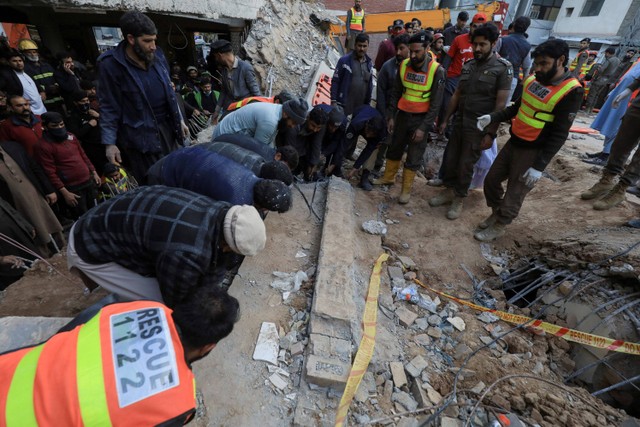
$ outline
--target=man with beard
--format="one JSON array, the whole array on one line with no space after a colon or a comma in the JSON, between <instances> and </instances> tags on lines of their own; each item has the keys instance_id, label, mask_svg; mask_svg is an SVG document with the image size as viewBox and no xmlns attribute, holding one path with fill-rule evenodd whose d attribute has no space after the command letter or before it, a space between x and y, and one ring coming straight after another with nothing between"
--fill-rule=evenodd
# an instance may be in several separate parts
<instances>
[{"instance_id":1,"label":"man with beard","mask_svg":"<svg viewBox=\"0 0 640 427\"><path fill-rule=\"evenodd\" d=\"M610 91L614 89L619 79L621 79L634 64L633 59L636 53L636 49L628 49L625 53L624 57L621 59L619 64L616 68L609 81L608 90Z\"/></svg>"},{"instance_id":2,"label":"man with beard","mask_svg":"<svg viewBox=\"0 0 640 427\"><path fill-rule=\"evenodd\" d=\"M394 37L395 57L385 62L379 72L377 78L376 94L377 92L376 108L384 117L389 106L391 91L395 82L399 66L403 61L409 57L409 36L405 34ZM384 162L391 136L387 135L378 148L377 152L371 155L376 157L374 171L378 177Z\"/></svg>"},{"instance_id":3,"label":"man with beard","mask_svg":"<svg viewBox=\"0 0 640 427\"><path fill-rule=\"evenodd\" d=\"M417 170L421 166L427 143L427 137L434 125L442 100L445 80L444 69L427 54L432 37L429 33L423 32L412 36L409 40L410 57L402 62L395 80L386 114L389 133L394 134L386 156L386 167L384 176L374 181L373 185L387 185L395 183L395 177L400 167L402 158L407 148L407 155L403 170L402 189L398 203L405 204L409 202L411 189Z\"/></svg>"},{"instance_id":4,"label":"man with beard","mask_svg":"<svg viewBox=\"0 0 640 427\"><path fill-rule=\"evenodd\" d=\"M194 391L196 387L192 364L208 355L224 337L230 334L239 317L239 301L217 287L212 286L199 289L171 309L158 302L142 301L113 303L115 299L107 297L84 311L44 343L7 352L0 356L0 370L3 374L3 380L0 384L0 393L3 397L0 415L9 424L24 425L29 420L33 424L44 424L52 420L61 425L148 425L181 426L194 419L198 402Z\"/></svg>"},{"instance_id":5,"label":"man with beard","mask_svg":"<svg viewBox=\"0 0 640 427\"><path fill-rule=\"evenodd\" d=\"M157 31L154 22L139 11L129 11L120 18L120 26L125 39L114 49L104 53L98 58L100 70L99 80L100 124L102 135L102 142L106 147L106 156L111 163L118 163L122 161L117 143L126 151L130 170L138 182L142 181L149 167L162 157L177 149L189 135L189 131L182 118L170 80L168 66L161 50L156 47Z\"/></svg>"},{"instance_id":6,"label":"man with beard","mask_svg":"<svg viewBox=\"0 0 640 427\"><path fill-rule=\"evenodd\" d=\"M447 28L443 31L444 41L444 46L451 46L454 40L460 35L465 34L469 32L469 28L466 28L466 24L469 19L469 14L465 11L460 11L457 17L456 24L451 26Z\"/></svg>"},{"instance_id":7,"label":"man with beard","mask_svg":"<svg viewBox=\"0 0 640 427\"><path fill-rule=\"evenodd\" d=\"M0 67L0 89L6 91L9 96L14 95L18 95L27 99L31 106L34 113L38 115L42 114L47 111L42 100L41 90L35 82L25 71L25 66L22 54L16 50L12 50L7 55L8 67Z\"/></svg>"},{"instance_id":8,"label":"man with beard","mask_svg":"<svg viewBox=\"0 0 640 427\"><path fill-rule=\"evenodd\" d=\"M37 44L33 40L23 39L18 43L18 48L23 54L25 59L24 70L34 81L38 87L42 100L47 111L56 111L64 113L64 101L60 94L60 90L54 76L54 68L40 57Z\"/></svg>"},{"instance_id":9,"label":"man with beard","mask_svg":"<svg viewBox=\"0 0 640 427\"><path fill-rule=\"evenodd\" d=\"M452 203L446 215L448 219L455 220L460 216L464 199L467 195L473 176L475 163L480 159L482 152L492 146L499 125L498 121L483 131L477 130L477 118L483 115L500 111L506 107L511 88L513 68L507 60L498 57L493 50L499 35L498 29L490 23L476 28L471 37L474 59L465 63L462 69L459 83L449 105L443 121L440 126L443 130L451 117L455 114L452 136L449 140L443 183L446 188L443 192L429 200L430 206L434 207Z\"/></svg>"},{"instance_id":10,"label":"man with beard","mask_svg":"<svg viewBox=\"0 0 640 427\"><path fill-rule=\"evenodd\" d=\"M576 56L572 61L569 67L569 70L574 77L578 77L582 70L583 65L585 65L588 60L589 54L590 38L585 38L580 41L580 47L578 52Z\"/></svg>"},{"instance_id":11,"label":"man with beard","mask_svg":"<svg viewBox=\"0 0 640 427\"><path fill-rule=\"evenodd\" d=\"M99 176L103 175L103 167L108 161L105 155L104 147L101 142L101 134L99 124L100 118L100 114L91 108L91 103L86 91L82 90L78 90L73 93L72 98L73 103L69 112L69 116L66 122L69 130L72 133L80 140L83 149L94 166Z\"/></svg>"},{"instance_id":12,"label":"man with beard","mask_svg":"<svg viewBox=\"0 0 640 427\"><path fill-rule=\"evenodd\" d=\"M489 242L505 234L505 227L516 218L526 196L540 178L545 168L565 142L574 119L581 106L584 90L578 81L567 69L569 50L567 43L557 38L538 45L532 53L535 75L530 76L524 81L522 97L513 105L501 111L479 117L477 122L479 130L484 130L489 124L512 120L511 136L495 160L484 182L484 192L487 204L492 210L492 214L478 225L480 230L473 235L478 241ZM501 184L508 179L506 192Z\"/></svg>"},{"instance_id":13,"label":"man with beard","mask_svg":"<svg viewBox=\"0 0 640 427\"><path fill-rule=\"evenodd\" d=\"M47 112L42 117L42 122L44 127L43 136L36 148L36 157L56 191L61 194L68 208L69 216L75 219L82 215L95 204L97 186L100 186L100 178L75 136L67 132L62 115L56 112Z\"/></svg>"},{"instance_id":14,"label":"man with beard","mask_svg":"<svg viewBox=\"0 0 640 427\"><path fill-rule=\"evenodd\" d=\"M80 90L80 79L76 71L74 61L70 53L68 52L63 52L58 54L59 62L58 68L55 70L54 75L55 80L59 87L59 91L65 102L68 111L73 105L72 95L75 91Z\"/></svg>"},{"instance_id":15,"label":"man with beard","mask_svg":"<svg viewBox=\"0 0 640 427\"><path fill-rule=\"evenodd\" d=\"M274 147L277 134L287 128L292 128L305 122L307 116L308 104L303 98L289 100L282 105L260 102L252 103L226 115L214 129L213 136L214 140L221 135L238 133L250 136L263 143Z\"/></svg>"},{"instance_id":16,"label":"man with beard","mask_svg":"<svg viewBox=\"0 0 640 427\"><path fill-rule=\"evenodd\" d=\"M29 101L23 97L18 95L13 95L8 98L8 106L10 114L9 118L0 124L0 141L15 141L21 144L25 149L29 157L33 157L34 150L39 141L42 136L42 126L40 118L32 113Z\"/></svg>"},{"instance_id":17,"label":"man with beard","mask_svg":"<svg viewBox=\"0 0 640 427\"><path fill-rule=\"evenodd\" d=\"M356 108L364 104L369 104L371 99L373 86L372 70L373 66L371 58L367 55L367 51L369 44L369 36L365 34L358 34L355 38L355 46L354 51L340 58L335 68L331 83L331 105L342 107L345 115L349 115L353 113Z\"/></svg>"},{"instance_id":18,"label":"man with beard","mask_svg":"<svg viewBox=\"0 0 640 427\"><path fill-rule=\"evenodd\" d=\"M354 6L347 11L346 24L347 22L346 29L347 32L346 37L346 46L347 52L353 51L356 43L357 43L356 38L359 34L365 33L365 14L364 9L361 4L363 0L355 0Z\"/></svg>"}]
</instances>

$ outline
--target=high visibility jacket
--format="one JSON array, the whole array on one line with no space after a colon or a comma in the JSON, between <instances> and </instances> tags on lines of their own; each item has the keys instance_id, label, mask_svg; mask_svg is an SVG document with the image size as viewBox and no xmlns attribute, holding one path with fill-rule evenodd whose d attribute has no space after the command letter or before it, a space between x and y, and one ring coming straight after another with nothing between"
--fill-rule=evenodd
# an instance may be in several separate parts
<instances>
[{"instance_id":1,"label":"high visibility jacket","mask_svg":"<svg viewBox=\"0 0 640 427\"><path fill-rule=\"evenodd\" d=\"M435 60L430 61L426 73L421 71L416 71L409 67L409 63L410 59L407 58L401 63L399 71L403 87L403 93L398 103L398 109L410 113L425 113L429 111L431 94L431 90L435 74L439 65Z\"/></svg>"},{"instance_id":2,"label":"high visibility jacket","mask_svg":"<svg viewBox=\"0 0 640 427\"><path fill-rule=\"evenodd\" d=\"M118 168L121 175L120 179L116 181L113 178L103 177L100 194L98 196L100 200L106 200L117 195L134 189L138 187L138 184L134 177L128 175L124 168Z\"/></svg>"},{"instance_id":3,"label":"high visibility jacket","mask_svg":"<svg viewBox=\"0 0 640 427\"><path fill-rule=\"evenodd\" d=\"M586 76L590 71L592 67L595 63L590 63L592 64L585 63L581 68L580 73L578 77L580 79L584 79Z\"/></svg>"},{"instance_id":4,"label":"high visibility jacket","mask_svg":"<svg viewBox=\"0 0 640 427\"><path fill-rule=\"evenodd\" d=\"M88 322L69 331L57 334L41 345L20 350L0 356L0 426L150 426L177 419L186 420L192 416L196 405L194 375L184 359L184 351L169 309L161 303L146 301L107 305Z\"/></svg>"},{"instance_id":5,"label":"high visibility jacket","mask_svg":"<svg viewBox=\"0 0 640 427\"><path fill-rule=\"evenodd\" d=\"M583 50L585 51L579 51L575 58L574 57L569 66L569 71L573 71L576 69L579 60L582 55L588 55L589 51L587 50Z\"/></svg>"},{"instance_id":6,"label":"high visibility jacket","mask_svg":"<svg viewBox=\"0 0 640 427\"><path fill-rule=\"evenodd\" d=\"M545 86L535 80L535 76L533 75L527 78L524 83L521 104L516 116L512 122L512 133L522 140L533 142L538 138L544 127L547 123L553 122L555 118L552 112L557 104L572 90L581 86L577 79L570 78L555 86Z\"/></svg>"},{"instance_id":7,"label":"high visibility jacket","mask_svg":"<svg viewBox=\"0 0 640 427\"><path fill-rule=\"evenodd\" d=\"M365 14L363 7L360 11L356 11L352 6L351 11L351 18L349 24L350 30L363 31L363 22Z\"/></svg>"},{"instance_id":8,"label":"high visibility jacket","mask_svg":"<svg viewBox=\"0 0 640 427\"><path fill-rule=\"evenodd\" d=\"M259 102L274 103L274 97L251 96L236 102L232 102L227 108L227 111L231 111L236 110L250 103Z\"/></svg>"}]
</instances>

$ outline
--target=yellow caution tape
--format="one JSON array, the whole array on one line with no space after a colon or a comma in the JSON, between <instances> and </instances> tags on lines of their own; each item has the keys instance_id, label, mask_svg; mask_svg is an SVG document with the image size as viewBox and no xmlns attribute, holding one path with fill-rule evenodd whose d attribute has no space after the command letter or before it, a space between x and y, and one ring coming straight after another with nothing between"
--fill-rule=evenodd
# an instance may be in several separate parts
<instances>
[{"instance_id":1,"label":"yellow caution tape","mask_svg":"<svg viewBox=\"0 0 640 427\"><path fill-rule=\"evenodd\" d=\"M559 326L539 320L535 320L529 317L504 312L484 307L468 302L434 289L424 284L417 279L413 280L422 287L446 298L477 310L491 313L503 320L509 323L534 327L569 341L598 348L629 354L640 355L640 344L619 340L615 340Z\"/></svg>"},{"instance_id":2,"label":"yellow caution tape","mask_svg":"<svg viewBox=\"0 0 640 427\"><path fill-rule=\"evenodd\" d=\"M363 335L350 372L344 392L341 398L336 417L335 427L339 427L343 426L352 400L355 394L372 357L374 349L375 341L377 319L379 288L380 290L380 277L382 265L388 258L388 254L384 253L379 256L374 266L371 276L368 290L363 318Z\"/></svg>"}]
</instances>

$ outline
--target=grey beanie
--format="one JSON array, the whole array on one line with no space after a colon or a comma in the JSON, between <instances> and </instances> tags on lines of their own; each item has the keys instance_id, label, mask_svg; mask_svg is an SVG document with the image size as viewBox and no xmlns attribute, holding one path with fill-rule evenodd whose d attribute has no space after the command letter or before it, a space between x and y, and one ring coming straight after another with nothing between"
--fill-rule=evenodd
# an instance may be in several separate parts
<instances>
[{"instance_id":1,"label":"grey beanie","mask_svg":"<svg viewBox=\"0 0 640 427\"><path fill-rule=\"evenodd\" d=\"M306 119L308 109L308 105L306 101L302 98L295 99L291 99L283 104L283 110L287 115L290 118L297 124L303 124Z\"/></svg>"},{"instance_id":2,"label":"grey beanie","mask_svg":"<svg viewBox=\"0 0 640 427\"><path fill-rule=\"evenodd\" d=\"M340 107L333 107L329 115L329 123L331 123L335 126L340 126L344 120L345 116Z\"/></svg>"}]
</instances>

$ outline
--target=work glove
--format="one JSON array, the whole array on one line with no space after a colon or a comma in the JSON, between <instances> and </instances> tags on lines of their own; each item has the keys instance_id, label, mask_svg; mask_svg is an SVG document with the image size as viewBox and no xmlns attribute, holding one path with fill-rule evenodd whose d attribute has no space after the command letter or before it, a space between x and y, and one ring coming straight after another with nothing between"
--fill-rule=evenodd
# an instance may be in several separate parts
<instances>
[{"instance_id":1,"label":"work glove","mask_svg":"<svg viewBox=\"0 0 640 427\"><path fill-rule=\"evenodd\" d=\"M612 106L614 108L618 108L619 104L627 97L631 94L631 89L627 88L617 95L613 101Z\"/></svg>"},{"instance_id":2,"label":"work glove","mask_svg":"<svg viewBox=\"0 0 640 427\"><path fill-rule=\"evenodd\" d=\"M528 188L533 188L542 175L542 172L537 170L533 168L529 168L524 174L522 177L522 180Z\"/></svg>"},{"instance_id":3,"label":"work glove","mask_svg":"<svg viewBox=\"0 0 640 427\"><path fill-rule=\"evenodd\" d=\"M477 127L479 131L483 131L491 122L491 116L487 114L480 116L477 120Z\"/></svg>"}]
</instances>

